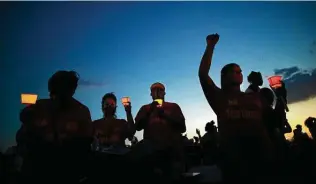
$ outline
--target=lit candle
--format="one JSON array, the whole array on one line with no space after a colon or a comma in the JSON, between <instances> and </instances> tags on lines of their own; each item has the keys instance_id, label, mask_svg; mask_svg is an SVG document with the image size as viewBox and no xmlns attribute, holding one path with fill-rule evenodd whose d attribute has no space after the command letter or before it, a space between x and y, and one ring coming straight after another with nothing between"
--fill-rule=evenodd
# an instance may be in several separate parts
<instances>
[{"instance_id":1,"label":"lit candle","mask_svg":"<svg viewBox=\"0 0 316 184\"><path fill-rule=\"evenodd\" d=\"M275 75L277 76L272 76L268 78L269 83L270 87L274 89L278 88L282 86L281 79L282 81L282 76L281 76Z\"/></svg>"},{"instance_id":2,"label":"lit candle","mask_svg":"<svg viewBox=\"0 0 316 184\"><path fill-rule=\"evenodd\" d=\"M125 106L126 106L130 104L130 98L128 97L123 97L121 100L121 101L124 107Z\"/></svg>"},{"instance_id":3,"label":"lit candle","mask_svg":"<svg viewBox=\"0 0 316 184\"><path fill-rule=\"evenodd\" d=\"M34 94L21 94L21 103L24 104L28 105L35 104L37 100L38 95Z\"/></svg>"}]
</instances>

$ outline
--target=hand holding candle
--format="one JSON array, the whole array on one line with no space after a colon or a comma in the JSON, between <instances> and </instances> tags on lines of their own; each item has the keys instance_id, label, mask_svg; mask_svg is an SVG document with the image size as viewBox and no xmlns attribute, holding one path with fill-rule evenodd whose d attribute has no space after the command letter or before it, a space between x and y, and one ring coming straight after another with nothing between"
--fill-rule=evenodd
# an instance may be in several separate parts
<instances>
[{"instance_id":1,"label":"hand holding candle","mask_svg":"<svg viewBox=\"0 0 316 184\"><path fill-rule=\"evenodd\" d=\"M31 105L36 103L38 95L34 94L21 94L21 102L22 104Z\"/></svg>"},{"instance_id":2,"label":"hand holding candle","mask_svg":"<svg viewBox=\"0 0 316 184\"><path fill-rule=\"evenodd\" d=\"M131 112L131 105L130 98L128 97L123 97L121 100L126 112Z\"/></svg>"},{"instance_id":3,"label":"hand holding candle","mask_svg":"<svg viewBox=\"0 0 316 184\"><path fill-rule=\"evenodd\" d=\"M123 97L121 100L122 103L124 107L130 105L130 98L128 97Z\"/></svg>"},{"instance_id":4,"label":"hand holding candle","mask_svg":"<svg viewBox=\"0 0 316 184\"><path fill-rule=\"evenodd\" d=\"M154 102L155 100L158 104L157 107L162 107L163 103L163 100L161 99L155 99Z\"/></svg>"},{"instance_id":5,"label":"hand holding candle","mask_svg":"<svg viewBox=\"0 0 316 184\"><path fill-rule=\"evenodd\" d=\"M281 83L282 77L283 76L272 76L268 78L269 84L272 89L276 89L280 87L282 87L282 81Z\"/></svg>"}]
</instances>

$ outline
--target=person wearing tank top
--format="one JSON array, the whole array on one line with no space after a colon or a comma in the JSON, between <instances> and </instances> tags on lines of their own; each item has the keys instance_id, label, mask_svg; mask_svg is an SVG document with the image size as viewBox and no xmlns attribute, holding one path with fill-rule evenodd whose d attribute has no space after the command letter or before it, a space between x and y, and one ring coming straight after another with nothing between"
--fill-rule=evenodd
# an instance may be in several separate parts
<instances>
[{"instance_id":1,"label":"person wearing tank top","mask_svg":"<svg viewBox=\"0 0 316 184\"><path fill-rule=\"evenodd\" d=\"M270 140L262 120L263 104L259 93L245 93L240 91L240 86L243 81L243 76L239 65L233 63L225 65L221 71L221 88L218 88L212 79L208 74L210 69L214 48L219 39L218 33L207 36L207 46L199 68L199 78L202 89L209 104L217 116L219 133L221 156L221 166L223 173L224 182L231 182L256 183L262 180L262 175L266 175L263 163L267 163L272 157L271 152Z\"/></svg>"}]
</instances>

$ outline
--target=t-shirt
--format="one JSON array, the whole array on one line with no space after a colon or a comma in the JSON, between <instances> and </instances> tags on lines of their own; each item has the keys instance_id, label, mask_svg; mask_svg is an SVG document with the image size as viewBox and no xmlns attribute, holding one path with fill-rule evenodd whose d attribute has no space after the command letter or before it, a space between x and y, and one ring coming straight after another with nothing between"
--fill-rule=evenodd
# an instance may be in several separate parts
<instances>
[{"instance_id":1,"label":"t-shirt","mask_svg":"<svg viewBox=\"0 0 316 184\"><path fill-rule=\"evenodd\" d=\"M86 106L74 99L69 102L66 107L62 107L57 104L57 102L50 99L43 99L37 101L34 105L27 107L25 113L22 113L22 120L24 132L25 133L21 139L26 139L27 153L25 156L25 170L22 172L31 172L39 176L47 177L53 173L56 176L62 173L75 173L85 167L87 155L85 154L89 151L90 138L92 138L92 129L91 118L89 110ZM32 170L27 168L32 167ZM53 168L58 168L58 172L56 169Z\"/></svg>"},{"instance_id":2,"label":"t-shirt","mask_svg":"<svg viewBox=\"0 0 316 184\"><path fill-rule=\"evenodd\" d=\"M172 116L173 118L178 120L179 122L171 122L164 118L159 116L158 111L162 109L157 108L149 117L148 122L145 122L145 126L140 128L144 129L143 136L144 139L148 139L162 146L166 146L171 145L175 142L179 142L181 139L181 134L185 128L185 119L180 108L176 103L164 102L161 108L162 108L163 112L168 116ZM136 128L140 129L139 127L139 122L149 113L151 103L146 105L142 106L135 118ZM180 123L182 124L176 124Z\"/></svg>"},{"instance_id":3,"label":"t-shirt","mask_svg":"<svg viewBox=\"0 0 316 184\"><path fill-rule=\"evenodd\" d=\"M224 137L227 138L241 135L244 136L260 136L264 137L264 126L262 120L262 105L260 99L260 94L253 93L247 94L241 92L236 94L222 94L220 101L219 108L219 112L217 112L219 130L222 138Z\"/></svg>"},{"instance_id":4,"label":"t-shirt","mask_svg":"<svg viewBox=\"0 0 316 184\"><path fill-rule=\"evenodd\" d=\"M60 108L50 99L44 99L38 100L35 104L30 107L25 107L31 109L23 116L30 116L31 118L22 123L26 128L30 132L39 139L43 140L46 142L62 142L63 140L70 139L76 137L85 137L92 136L91 118L89 109L78 101L74 99L72 99L66 108Z\"/></svg>"},{"instance_id":5,"label":"t-shirt","mask_svg":"<svg viewBox=\"0 0 316 184\"><path fill-rule=\"evenodd\" d=\"M228 156L238 157L247 152L251 152L256 155L264 155L269 156L269 154L264 154L264 152L271 153L271 146L270 139L263 121L263 102L259 93L230 92L226 92L216 87L215 84L211 85L206 85L201 81L202 87L210 105L216 114L218 119L218 124L220 144L221 150L225 152Z\"/></svg>"},{"instance_id":6,"label":"t-shirt","mask_svg":"<svg viewBox=\"0 0 316 184\"><path fill-rule=\"evenodd\" d=\"M133 130L133 126L129 124L126 120L122 119L118 119L112 118L108 119L102 118L97 120L96 119L93 123L94 129L94 135L98 137L100 144L116 144L125 145L125 139L132 134Z\"/></svg>"}]
</instances>

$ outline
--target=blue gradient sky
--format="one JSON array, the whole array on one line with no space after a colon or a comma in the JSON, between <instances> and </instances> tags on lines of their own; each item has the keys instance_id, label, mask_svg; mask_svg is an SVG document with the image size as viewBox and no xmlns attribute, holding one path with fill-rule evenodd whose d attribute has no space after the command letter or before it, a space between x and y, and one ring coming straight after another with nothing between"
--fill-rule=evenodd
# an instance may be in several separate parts
<instances>
[{"instance_id":1,"label":"blue gradient sky","mask_svg":"<svg viewBox=\"0 0 316 184\"><path fill-rule=\"evenodd\" d=\"M134 117L141 105L150 102L149 89L150 84L157 81L163 82L166 86L167 100L176 102L180 105L187 120L188 135L193 136L196 127L204 130L204 124L208 121L216 118L204 97L197 76L197 72L201 57L205 47L205 36L211 33L219 33L221 38L216 49L211 74L219 85L219 72L222 66L230 62L236 62L240 64L246 77L251 70L260 70L264 76L272 75L275 68L283 68L294 66L306 69L315 67L316 56L309 53L311 44L316 38L316 2L310 2L24 2L6 3L1 2L4 16L0 20L4 22L1 32L1 59L1 83L5 90L2 90L6 107L5 113L1 115L0 128L0 149L14 143L15 132L20 125L18 115L21 108L20 99L20 93L37 93L42 98L47 98L47 79L58 69L75 70L79 73L82 79L99 84L89 86L85 85L79 87L75 96L90 108L93 120L101 117L100 104L101 97L107 92L115 92L118 98L125 96L131 96ZM125 118L123 107L118 106L118 117ZM243 89L249 84L245 81Z\"/></svg>"}]
</instances>

